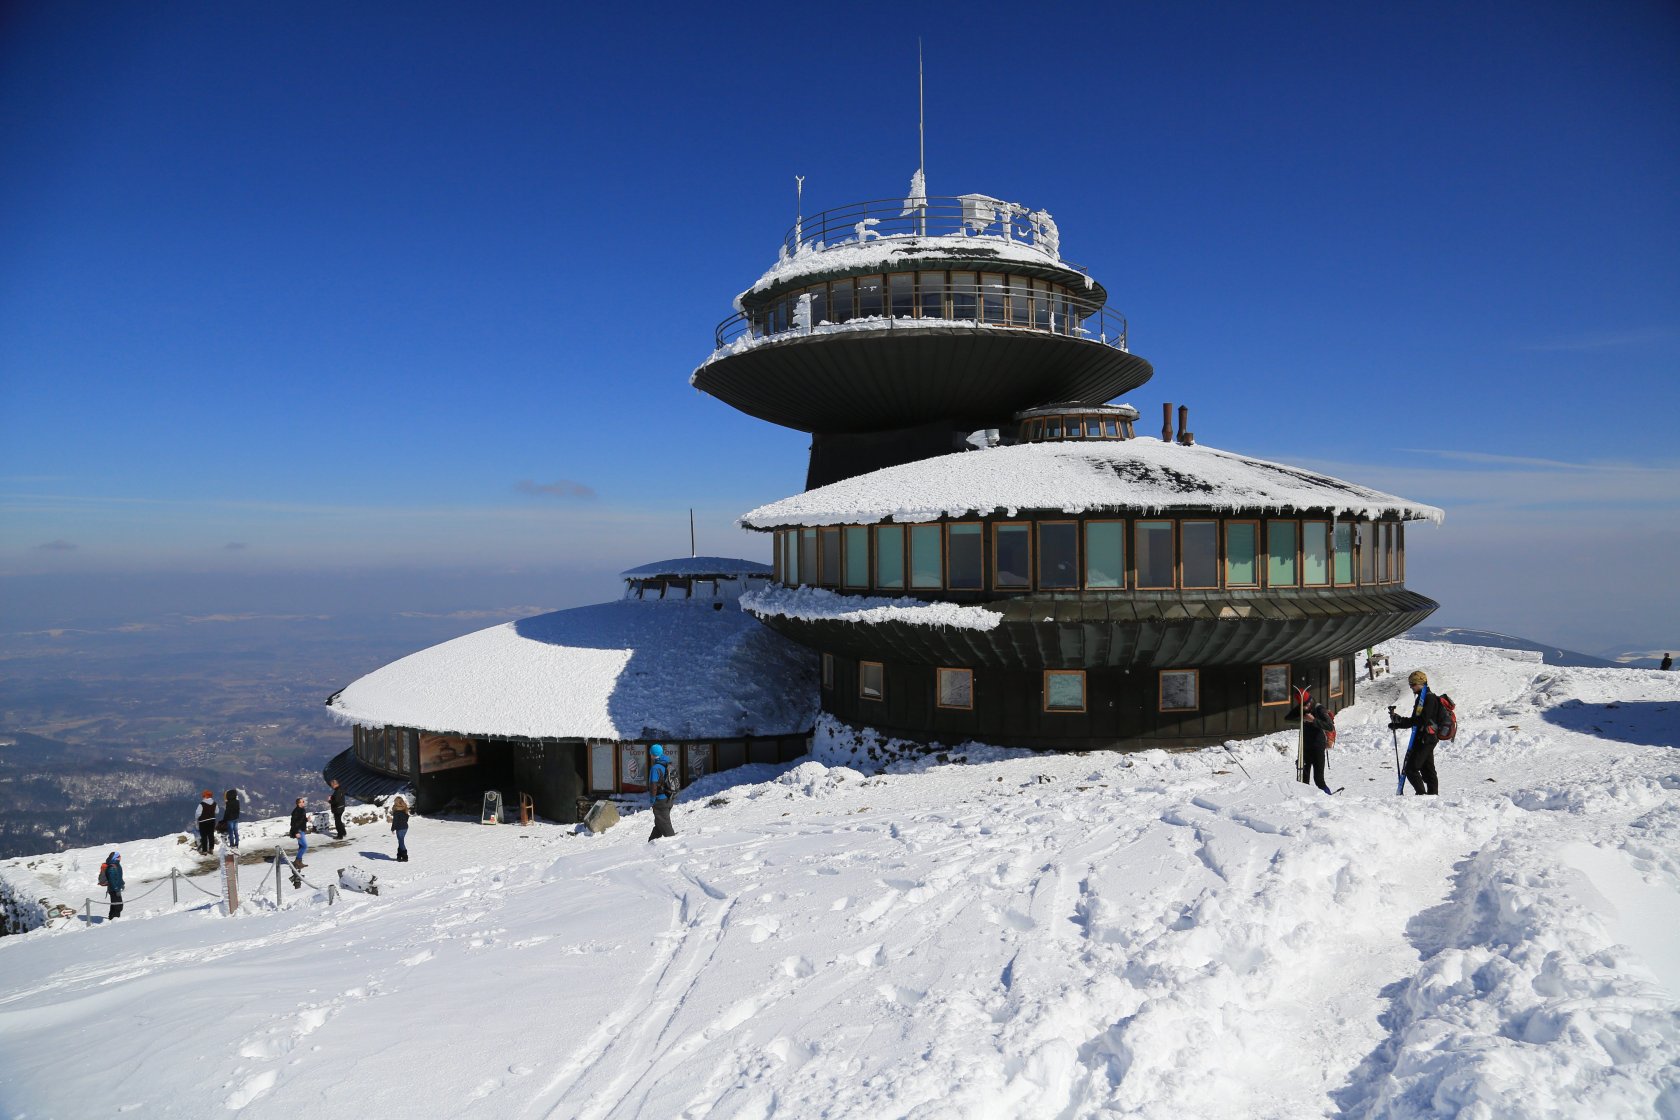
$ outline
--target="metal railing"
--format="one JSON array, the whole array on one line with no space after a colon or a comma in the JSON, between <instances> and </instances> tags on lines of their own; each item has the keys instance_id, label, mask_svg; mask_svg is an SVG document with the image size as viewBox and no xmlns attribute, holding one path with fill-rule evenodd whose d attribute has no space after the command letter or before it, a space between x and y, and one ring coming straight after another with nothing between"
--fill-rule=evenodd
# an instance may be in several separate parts
<instances>
[{"instance_id":1,"label":"metal railing","mask_svg":"<svg viewBox=\"0 0 1680 1120\"><path fill-rule=\"evenodd\" d=\"M784 237L783 252L790 255L882 238L913 237L989 237L1035 248L1053 260L1061 261L1058 228L1049 213L982 195L973 195L881 200L852 203L800 218ZM1076 265L1062 261L1065 267L1084 272Z\"/></svg>"},{"instance_id":2,"label":"metal railing","mask_svg":"<svg viewBox=\"0 0 1680 1120\"><path fill-rule=\"evenodd\" d=\"M283 850L275 848L272 858L262 861L263 871L254 890L245 896L253 900L266 889L272 873L274 906L278 909L283 903L283 887L288 881L295 891L310 890L319 894L324 892L328 906L337 903L340 892L336 882L329 882L324 888L307 880ZM184 884L215 901L226 902L226 896L221 892L209 890L178 869L172 868L168 875L154 882L149 889L134 895L125 894L120 904L126 907L147 897L159 890L167 883L172 891L171 906L180 906L180 886ZM94 907L110 907L114 901L107 896L102 898L85 897L78 908L63 903L43 904L46 910L45 927L56 928L54 923L62 921L73 922L78 916L85 925L92 925Z\"/></svg>"},{"instance_id":3,"label":"metal railing","mask_svg":"<svg viewBox=\"0 0 1680 1120\"><path fill-rule=\"evenodd\" d=\"M857 291L846 307L830 308L826 293L806 290L751 311L742 311L720 322L715 331L715 348L745 349L756 343L791 336L873 329L889 330L910 327L980 327L1021 330L1092 341L1127 351L1127 319L1105 305L1062 292L1018 284L978 284L970 288L944 284L935 292L918 286L907 293L891 289L891 272L877 291L869 294Z\"/></svg>"}]
</instances>

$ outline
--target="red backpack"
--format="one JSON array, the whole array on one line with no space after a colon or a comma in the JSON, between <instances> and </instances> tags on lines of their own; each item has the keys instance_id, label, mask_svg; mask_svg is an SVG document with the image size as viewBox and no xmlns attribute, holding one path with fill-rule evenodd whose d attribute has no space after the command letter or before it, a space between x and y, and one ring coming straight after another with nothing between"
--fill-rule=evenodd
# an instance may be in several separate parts
<instances>
[{"instance_id":1,"label":"red backpack","mask_svg":"<svg viewBox=\"0 0 1680 1120\"><path fill-rule=\"evenodd\" d=\"M1459 724L1456 714L1456 707L1450 696L1443 694L1435 694L1439 704L1440 716L1438 722L1430 727L1439 743L1451 741L1456 737Z\"/></svg>"}]
</instances>

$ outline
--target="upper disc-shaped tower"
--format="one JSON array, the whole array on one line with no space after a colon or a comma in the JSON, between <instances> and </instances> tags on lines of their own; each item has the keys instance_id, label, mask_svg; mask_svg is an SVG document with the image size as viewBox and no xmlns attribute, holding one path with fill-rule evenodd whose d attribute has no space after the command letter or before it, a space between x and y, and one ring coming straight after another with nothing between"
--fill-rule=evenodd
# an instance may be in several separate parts
<instances>
[{"instance_id":1,"label":"upper disc-shaped tower","mask_svg":"<svg viewBox=\"0 0 1680 1120\"><path fill-rule=\"evenodd\" d=\"M1053 401L1098 404L1145 383L1153 373L1150 363L1128 352L1125 320L1106 306L1107 292L1086 273L1061 258L1058 231L1049 214L982 195L857 203L802 219L786 237L777 263L735 301L738 313L718 326L715 352L690 378L696 387L751 415L821 437L933 430L954 432L1006 425L1016 411ZM931 448L938 442L919 435L910 442Z\"/></svg>"}]
</instances>

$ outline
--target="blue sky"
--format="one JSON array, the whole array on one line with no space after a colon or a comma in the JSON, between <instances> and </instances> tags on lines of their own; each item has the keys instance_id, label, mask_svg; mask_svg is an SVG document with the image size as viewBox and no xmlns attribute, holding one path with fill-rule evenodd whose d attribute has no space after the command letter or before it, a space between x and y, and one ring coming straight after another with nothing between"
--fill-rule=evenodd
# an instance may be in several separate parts
<instances>
[{"instance_id":1,"label":"blue sky","mask_svg":"<svg viewBox=\"0 0 1680 1120\"><path fill-rule=\"evenodd\" d=\"M1447 508L1446 525L1413 533L1410 585L1444 604L1436 619L1586 647L1679 644L1680 462L1672 434L1680 397L1680 9L1655 3L1444 5L996 5L578 7L554 4L35 5L0 22L0 589L0 596L142 574L245 580L390 572L405 595L459 595L464 571L528 578L526 601L560 606L605 594L617 569L688 549L687 509L695 507L701 550L768 557L765 541L732 528L736 514L802 488L806 439L739 414L687 386L733 296L765 270L794 215L793 175L804 174L808 210L900 194L916 166L916 37L926 44L928 189L936 195L981 191L1052 211L1066 254L1104 281L1156 379L1126 398L1151 417L1164 399L1187 404L1202 442L1320 469Z\"/></svg>"}]
</instances>

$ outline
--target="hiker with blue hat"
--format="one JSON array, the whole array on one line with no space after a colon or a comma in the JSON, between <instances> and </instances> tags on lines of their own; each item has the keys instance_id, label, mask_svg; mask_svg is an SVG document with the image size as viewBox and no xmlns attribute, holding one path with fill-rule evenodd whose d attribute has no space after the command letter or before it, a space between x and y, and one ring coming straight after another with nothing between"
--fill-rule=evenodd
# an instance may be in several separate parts
<instances>
[{"instance_id":1,"label":"hiker with blue hat","mask_svg":"<svg viewBox=\"0 0 1680 1120\"><path fill-rule=\"evenodd\" d=\"M123 908L122 892L124 888L124 879L118 851L112 851L101 866L97 884L106 888L111 904L107 920L112 920L121 915Z\"/></svg>"},{"instance_id":2,"label":"hiker with blue hat","mask_svg":"<svg viewBox=\"0 0 1680 1120\"><path fill-rule=\"evenodd\" d=\"M673 837L677 836L671 824L670 811L677 792L677 783L662 744L655 743L650 747L649 788L651 805L655 822L649 837L649 842L662 837Z\"/></svg>"}]
</instances>

